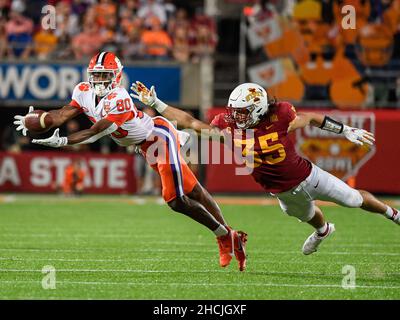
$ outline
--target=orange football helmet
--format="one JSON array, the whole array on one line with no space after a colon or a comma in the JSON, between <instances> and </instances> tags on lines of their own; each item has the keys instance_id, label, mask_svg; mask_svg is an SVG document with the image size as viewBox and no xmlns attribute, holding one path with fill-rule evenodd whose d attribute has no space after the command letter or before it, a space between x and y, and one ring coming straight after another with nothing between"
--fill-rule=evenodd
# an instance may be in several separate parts
<instances>
[{"instance_id":1,"label":"orange football helmet","mask_svg":"<svg viewBox=\"0 0 400 320\"><path fill-rule=\"evenodd\" d=\"M87 67L88 80L92 89L94 90L96 95L102 97L108 94L112 90L116 87L120 85L122 78L122 71L123 67L118 57L114 53L108 52L100 52L93 57L90 61L88 68Z\"/></svg>"}]
</instances>

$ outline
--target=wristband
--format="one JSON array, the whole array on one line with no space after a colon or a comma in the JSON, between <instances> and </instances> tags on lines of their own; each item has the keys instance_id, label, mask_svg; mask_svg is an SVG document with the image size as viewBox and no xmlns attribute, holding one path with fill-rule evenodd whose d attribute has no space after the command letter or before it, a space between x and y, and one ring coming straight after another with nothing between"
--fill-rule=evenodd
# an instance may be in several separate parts
<instances>
[{"instance_id":1,"label":"wristband","mask_svg":"<svg viewBox=\"0 0 400 320\"><path fill-rule=\"evenodd\" d=\"M61 138L60 143L60 147L62 147L68 145L68 138L66 137L61 137L60 140Z\"/></svg>"},{"instance_id":2,"label":"wristband","mask_svg":"<svg viewBox=\"0 0 400 320\"><path fill-rule=\"evenodd\" d=\"M153 106L157 112L161 113L159 114L163 113L168 106L168 105L164 103L164 102L159 99L156 99L156 100Z\"/></svg>"},{"instance_id":3,"label":"wristband","mask_svg":"<svg viewBox=\"0 0 400 320\"><path fill-rule=\"evenodd\" d=\"M319 128L323 130L330 131L335 133L340 134L342 133L344 128L344 124L333 119L327 116L325 116L325 117L322 124Z\"/></svg>"}]
</instances>

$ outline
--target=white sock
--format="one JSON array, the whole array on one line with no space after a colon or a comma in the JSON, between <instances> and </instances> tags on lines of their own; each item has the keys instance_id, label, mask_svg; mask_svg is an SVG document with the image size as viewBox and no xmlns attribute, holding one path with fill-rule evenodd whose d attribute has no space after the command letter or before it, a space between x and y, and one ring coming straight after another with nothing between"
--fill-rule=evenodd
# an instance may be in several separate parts
<instances>
[{"instance_id":1,"label":"white sock","mask_svg":"<svg viewBox=\"0 0 400 320\"><path fill-rule=\"evenodd\" d=\"M327 222L325 222L325 224L321 227L316 229L316 230L318 234L319 235L321 236L325 236L329 229L329 226Z\"/></svg>"},{"instance_id":2,"label":"white sock","mask_svg":"<svg viewBox=\"0 0 400 320\"><path fill-rule=\"evenodd\" d=\"M213 231L216 236L218 237L223 236L227 234L228 234L228 230L221 224L220 224L217 229L216 229Z\"/></svg>"},{"instance_id":3,"label":"white sock","mask_svg":"<svg viewBox=\"0 0 400 320\"><path fill-rule=\"evenodd\" d=\"M385 216L389 219L393 219L394 217L395 211L389 206L388 205L385 213Z\"/></svg>"}]
</instances>

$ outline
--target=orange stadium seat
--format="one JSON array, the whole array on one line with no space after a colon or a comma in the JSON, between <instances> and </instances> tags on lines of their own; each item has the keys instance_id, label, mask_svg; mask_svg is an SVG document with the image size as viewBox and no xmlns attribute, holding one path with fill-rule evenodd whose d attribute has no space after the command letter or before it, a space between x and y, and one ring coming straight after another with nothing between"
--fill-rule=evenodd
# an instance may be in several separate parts
<instances>
[{"instance_id":1,"label":"orange stadium seat","mask_svg":"<svg viewBox=\"0 0 400 320\"><path fill-rule=\"evenodd\" d=\"M367 100L369 89L369 84L362 82L362 76L357 70L351 62L351 61L344 56L342 51L339 51L333 60L331 79L332 82L329 91L332 102L340 109L351 108L351 109L363 107Z\"/></svg>"},{"instance_id":2,"label":"orange stadium seat","mask_svg":"<svg viewBox=\"0 0 400 320\"><path fill-rule=\"evenodd\" d=\"M296 74L292 74L287 76L286 81L276 85L268 88L268 93L272 96L276 96L280 100L286 100L294 102L300 102L304 95L305 91L305 87L300 77Z\"/></svg>"},{"instance_id":3,"label":"orange stadium seat","mask_svg":"<svg viewBox=\"0 0 400 320\"><path fill-rule=\"evenodd\" d=\"M389 28L392 33L393 34L397 32L397 27L400 23L400 0L394 0L389 8L384 12L383 17L383 24Z\"/></svg>"},{"instance_id":4,"label":"orange stadium seat","mask_svg":"<svg viewBox=\"0 0 400 320\"><path fill-rule=\"evenodd\" d=\"M340 51L337 51L335 56L332 62L333 63L331 76L332 81L336 81L344 79L359 79L361 76L353 64L349 59L344 56L344 52L339 50ZM344 73L343 70L347 70Z\"/></svg>"},{"instance_id":5,"label":"orange stadium seat","mask_svg":"<svg viewBox=\"0 0 400 320\"><path fill-rule=\"evenodd\" d=\"M319 20L321 19L322 7L320 2L315 0L305 0L295 4L293 8L293 18L297 20Z\"/></svg>"},{"instance_id":6,"label":"orange stadium seat","mask_svg":"<svg viewBox=\"0 0 400 320\"><path fill-rule=\"evenodd\" d=\"M393 50L393 36L390 28L382 24L368 24L361 29L358 36L357 42L359 46L357 52L358 57L363 64L367 66L383 66L387 64L391 58Z\"/></svg>"},{"instance_id":7,"label":"orange stadium seat","mask_svg":"<svg viewBox=\"0 0 400 320\"><path fill-rule=\"evenodd\" d=\"M340 109L344 109L349 108L351 109L363 107L367 101L369 89L368 83L357 85L358 81L353 81L350 79L344 79L333 82L330 88L330 94L332 102Z\"/></svg>"},{"instance_id":8,"label":"orange stadium seat","mask_svg":"<svg viewBox=\"0 0 400 320\"><path fill-rule=\"evenodd\" d=\"M300 102L304 96L305 92L305 87L300 77L297 72L293 63L290 59L287 59L284 64L285 81L269 87L268 90L269 94L276 97L280 100L288 100L294 102Z\"/></svg>"},{"instance_id":9,"label":"orange stadium seat","mask_svg":"<svg viewBox=\"0 0 400 320\"><path fill-rule=\"evenodd\" d=\"M336 23L339 28L340 35L344 45L351 44L355 44L358 32L358 30L367 24L371 11L370 1L365 0L345 0L341 1L335 1L333 5L333 11ZM356 14L356 29L344 29L341 27L342 23L342 20L344 16L341 12L342 8L346 5L350 5L354 6Z\"/></svg>"},{"instance_id":10,"label":"orange stadium seat","mask_svg":"<svg viewBox=\"0 0 400 320\"><path fill-rule=\"evenodd\" d=\"M358 108L363 106L367 100L368 97L369 87L368 83L362 81L362 77L350 60L345 57L341 51L339 51L333 60L331 72L331 77L330 96L332 101L337 107L342 109L347 108ZM342 71L346 69L346 73Z\"/></svg>"},{"instance_id":11,"label":"orange stadium seat","mask_svg":"<svg viewBox=\"0 0 400 320\"><path fill-rule=\"evenodd\" d=\"M265 52L268 56L271 59L288 56L291 56L296 63L299 64L307 62L309 58L308 50L306 46L303 38L299 31L292 25L283 26L284 31L282 37L276 40L265 45L264 48Z\"/></svg>"},{"instance_id":12,"label":"orange stadium seat","mask_svg":"<svg viewBox=\"0 0 400 320\"><path fill-rule=\"evenodd\" d=\"M333 62L324 60L321 53L313 53L317 55L315 61L309 61L299 66L300 74L304 82L308 85L328 85L332 78L332 72Z\"/></svg>"}]
</instances>

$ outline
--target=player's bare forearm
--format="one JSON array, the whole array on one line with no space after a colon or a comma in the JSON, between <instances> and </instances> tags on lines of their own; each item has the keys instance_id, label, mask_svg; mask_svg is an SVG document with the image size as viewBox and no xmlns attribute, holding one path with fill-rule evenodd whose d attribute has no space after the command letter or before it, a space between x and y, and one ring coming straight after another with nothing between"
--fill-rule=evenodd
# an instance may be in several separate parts
<instances>
[{"instance_id":1,"label":"player's bare forearm","mask_svg":"<svg viewBox=\"0 0 400 320\"><path fill-rule=\"evenodd\" d=\"M52 127L55 128L59 127L65 123L67 121L79 115L81 111L77 108L72 106L67 105L59 109L51 110L49 112L53 120L53 122Z\"/></svg>"},{"instance_id":2,"label":"player's bare forearm","mask_svg":"<svg viewBox=\"0 0 400 320\"><path fill-rule=\"evenodd\" d=\"M179 127L192 129L199 133L203 130L208 130L215 133L216 129L209 125L195 118L186 112L172 106L168 106L162 113L164 117L172 121L176 121L178 126Z\"/></svg>"},{"instance_id":3,"label":"player's bare forearm","mask_svg":"<svg viewBox=\"0 0 400 320\"><path fill-rule=\"evenodd\" d=\"M139 81L134 82L136 83L132 83L131 89L134 93L130 95L143 103L152 107L166 118L169 120L176 122L179 128L185 128L194 130L198 133L209 136L219 134L213 127L191 116L190 114L179 109L168 105L159 99L157 97L154 86L149 89L142 83Z\"/></svg>"},{"instance_id":4,"label":"player's bare forearm","mask_svg":"<svg viewBox=\"0 0 400 320\"><path fill-rule=\"evenodd\" d=\"M296 117L290 124L288 130L290 132L300 128L303 128L309 125L319 127L322 125L325 116L321 114L312 112L299 112Z\"/></svg>"},{"instance_id":5,"label":"player's bare forearm","mask_svg":"<svg viewBox=\"0 0 400 320\"><path fill-rule=\"evenodd\" d=\"M79 131L68 136L68 145L83 144L87 144L92 143L96 141L102 137L115 131L118 127L112 122L107 120L108 119L103 119L95 124L90 128L85 130Z\"/></svg>"},{"instance_id":6,"label":"player's bare forearm","mask_svg":"<svg viewBox=\"0 0 400 320\"><path fill-rule=\"evenodd\" d=\"M68 136L68 145L72 145L80 143L96 135L96 132L91 128L85 130L79 131Z\"/></svg>"}]
</instances>

